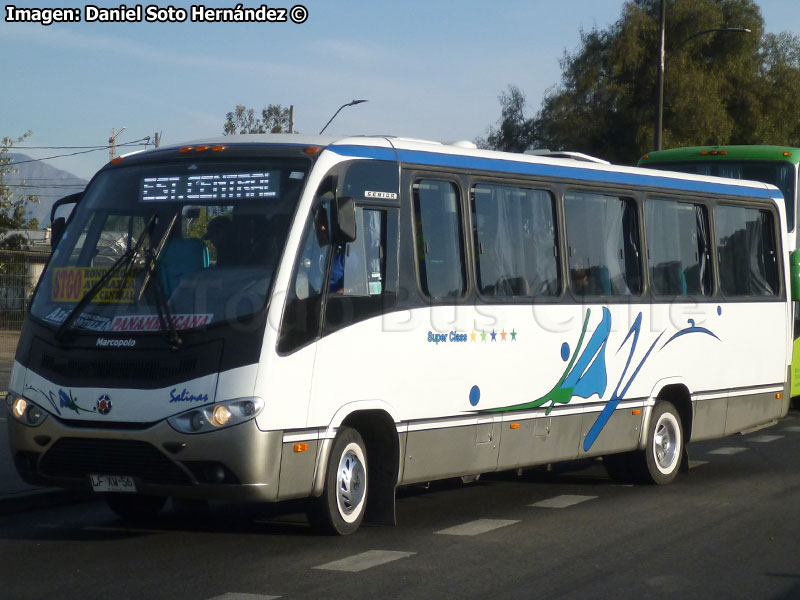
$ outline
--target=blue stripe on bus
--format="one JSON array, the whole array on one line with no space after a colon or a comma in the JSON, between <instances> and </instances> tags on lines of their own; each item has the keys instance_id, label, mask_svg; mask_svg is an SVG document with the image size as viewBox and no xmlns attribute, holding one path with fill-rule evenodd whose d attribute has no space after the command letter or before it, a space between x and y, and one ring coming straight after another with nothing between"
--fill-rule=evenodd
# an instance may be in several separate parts
<instances>
[{"instance_id":1,"label":"blue stripe on bus","mask_svg":"<svg viewBox=\"0 0 800 600\"><path fill-rule=\"evenodd\" d=\"M756 187L748 187L731 184L719 184L653 175L597 170L578 167L570 167L508 160L401 149L396 152L402 162L432 166L454 167L474 171L490 171L625 185L660 187L686 191L763 198L781 198L779 191ZM362 157L383 160L396 160L394 149L365 146L333 145L326 149L343 156Z\"/></svg>"}]
</instances>

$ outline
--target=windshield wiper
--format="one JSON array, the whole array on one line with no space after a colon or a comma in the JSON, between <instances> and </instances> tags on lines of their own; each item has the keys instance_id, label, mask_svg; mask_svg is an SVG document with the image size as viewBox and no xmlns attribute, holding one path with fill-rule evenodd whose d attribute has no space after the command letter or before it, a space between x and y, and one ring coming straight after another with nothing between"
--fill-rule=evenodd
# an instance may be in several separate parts
<instances>
[{"instance_id":1,"label":"windshield wiper","mask_svg":"<svg viewBox=\"0 0 800 600\"><path fill-rule=\"evenodd\" d=\"M182 343L182 339L177 332L172 315L169 308L162 281L158 261L178 218L178 214L176 211L155 249L151 249L146 253L145 268L142 284L136 299L139 303L153 275L156 283L154 292L160 328L164 333L171 350L177 350Z\"/></svg>"},{"instance_id":2,"label":"windshield wiper","mask_svg":"<svg viewBox=\"0 0 800 600\"><path fill-rule=\"evenodd\" d=\"M71 329L74 322L100 290L104 288L106 283L121 266L127 262L127 266L120 284L119 291L123 290L130 266L140 250L146 235L150 232L157 216L154 213L138 238L134 246L122 254L79 301L71 311L55 333L55 339L61 343L66 333Z\"/></svg>"}]
</instances>

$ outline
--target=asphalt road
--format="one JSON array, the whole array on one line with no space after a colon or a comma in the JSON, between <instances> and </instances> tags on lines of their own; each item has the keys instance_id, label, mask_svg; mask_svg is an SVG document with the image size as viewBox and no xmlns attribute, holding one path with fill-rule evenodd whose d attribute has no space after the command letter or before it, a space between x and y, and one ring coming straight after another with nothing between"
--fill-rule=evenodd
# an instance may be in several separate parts
<instances>
[{"instance_id":1,"label":"asphalt road","mask_svg":"<svg viewBox=\"0 0 800 600\"><path fill-rule=\"evenodd\" d=\"M525 598L548 599L609 598L800 599L800 413L793 412L776 426L753 433L689 446L693 467L671 486L619 486L606 477L600 462L581 463L569 472L546 473L542 470L484 478L472 485L451 481L400 491L397 527L365 527L347 539L314 536L296 505L262 506L219 504L203 509L169 509L145 528L122 524L100 501L26 512L0 518L0 599L63 598L262 600L266 598Z\"/></svg>"}]
</instances>

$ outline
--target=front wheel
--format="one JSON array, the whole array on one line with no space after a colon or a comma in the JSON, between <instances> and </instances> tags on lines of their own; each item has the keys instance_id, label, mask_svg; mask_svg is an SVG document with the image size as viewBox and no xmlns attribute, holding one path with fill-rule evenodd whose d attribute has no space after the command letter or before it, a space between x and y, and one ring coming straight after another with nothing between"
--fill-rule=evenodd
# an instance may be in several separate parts
<instances>
[{"instance_id":1,"label":"front wheel","mask_svg":"<svg viewBox=\"0 0 800 600\"><path fill-rule=\"evenodd\" d=\"M347 535L356 531L363 520L367 499L367 457L362 436L354 429L345 427L340 429L334 441L327 464L325 488L321 497L314 499L309 511L309 519L316 530L326 533L337 535Z\"/></svg>"},{"instance_id":2,"label":"front wheel","mask_svg":"<svg viewBox=\"0 0 800 600\"><path fill-rule=\"evenodd\" d=\"M655 404L649 423L646 447L642 457L643 474L648 482L663 485L671 483L677 476L683 456L684 448L684 440L681 420L673 404L666 401L660 401Z\"/></svg>"}]
</instances>

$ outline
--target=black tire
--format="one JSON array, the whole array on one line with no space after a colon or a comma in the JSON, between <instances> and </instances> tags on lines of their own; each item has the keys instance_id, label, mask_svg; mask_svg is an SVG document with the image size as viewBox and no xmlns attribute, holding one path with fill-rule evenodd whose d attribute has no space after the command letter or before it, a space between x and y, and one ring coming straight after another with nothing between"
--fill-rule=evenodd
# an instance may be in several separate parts
<instances>
[{"instance_id":1,"label":"black tire","mask_svg":"<svg viewBox=\"0 0 800 600\"><path fill-rule=\"evenodd\" d=\"M167 498L160 496L151 496L138 494L118 493L109 493L104 496L109 507L117 516L126 521L137 524L145 523L155 518L165 505Z\"/></svg>"},{"instance_id":2,"label":"black tire","mask_svg":"<svg viewBox=\"0 0 800 600\"><path fill-rule=\"evenodd\" d=\"M308 514L312 527L319 532L331 535L348 535L355 532L362 522L366 509L368 484L367 477L368 470L366 449L362 437L354 428L342 427L334 440L326 468L326 475L324 491L320 497L313 499Z\"/></svg>"},{"instance_id":3,"label":"black tire","mask_svg":"<svg viewBox=\"0 0 800 600\"><path fill-rule=\"evenodd\" d=\"M639 478L642 482L665 485L673 482L678 474L683 457L685 441L680 417L674 405L667 401L658 401L654 407L648 425L646 446L644 450L639 453Z\"/></svg>"}]
</instances>

